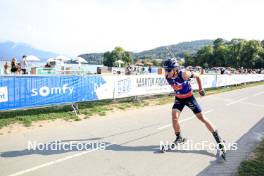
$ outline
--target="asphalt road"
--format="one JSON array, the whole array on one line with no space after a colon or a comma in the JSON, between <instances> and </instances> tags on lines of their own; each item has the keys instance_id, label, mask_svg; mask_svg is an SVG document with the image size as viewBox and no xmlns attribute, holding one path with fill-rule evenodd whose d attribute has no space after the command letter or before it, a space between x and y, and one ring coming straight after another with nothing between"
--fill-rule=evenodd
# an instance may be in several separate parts
<instances>
[{"instance_id":1,"label":"asphalt road","mask_svg":"<svg viewBox=\"0 0 264 176\"><path fill-rule=\"evenodd\" d=\"M0 136L0 176L12 175L53 176L57 175L70 176L74 175L113 176L134 176L188 175L206 175L208 168L213 167L220 168L218 174L225 173L228 175L232 172L225 172L230 168L234 173L234 167L238 164L216 162L215 150L199 150L186 148L169 152L163 154L159 152L160 141L167 142L172 142L175 137L171 125L171 109L172 103L167 105L155 106L121 112L112 113L104 117L93 118L71 123L65 123L48 128L46 127L38 128L19 133L13 133ZM224 93L202 97L197 99L206 115L214 124L217 128L220 134L225 140L227 144L236 143L256 125L264 118L264 86L257 86ZM195 144L203 142L214 142L213 138L202 123L194 117L191 111L186 106L180 118L183 135L188 139L189 143ZM70 151L62 149L60 150L51 150L51 147L43 151L43 146L48 146L55 141L62 141L56 146L61 146L61 144L78 143L79 146L88 146L92 150L83 150L79 151L77 145ZM236 156L240 156L241 152L247 154L250 152L241 150L228 152L227 157L234 162L240 163L240 159L232 160ZM28 150L27 148L30 141L40 144L46 144L36 150ZM99 150L95 146L101 144L103 150ZM252 132L251 136L256 134ZM245 140L243 144L247 144ZM95 145L93 149L91 145Z\"/></svg>"}]
</instances>

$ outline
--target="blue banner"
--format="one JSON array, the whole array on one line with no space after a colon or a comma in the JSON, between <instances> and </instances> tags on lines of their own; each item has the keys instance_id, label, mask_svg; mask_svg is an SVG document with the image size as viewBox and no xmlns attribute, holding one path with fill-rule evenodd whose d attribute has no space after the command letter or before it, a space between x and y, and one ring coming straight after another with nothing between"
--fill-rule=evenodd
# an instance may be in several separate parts
<instances>
[{"instance_id":1,"label":"blue banner","mask_svg":"<svg viewBox=\"0 0 264 176\"><path fill-rule=\"evenodd\" d=\"M0 78L0 110L5 110L23 108L52 105L68 103L84 101L88 101L97 100L98 98L95 90L105 83L105 81L102 76L4 76Z\"/></svg>"},{"instance_id":2,"label":"blue banner","mask_svg":"<svg viewBox=\"0 0 264 176\"><path fill-rule=\"evenodd\" d=\"M132 96L146 95L166 93L172 92L171 88L167 83L163 75L147 74L149 75L119 76L103 76L99 75L85 76L24 76L21 75L17 76L0 76L0 111L14 109L29 108L62 104L77 102L116 98L120 98ZM249 74L245 75L239 74L241 75L203 75L201 76L204 88L218 87L222 86L231 85L264 80L264 74ZM191 83L193 89L198 89L197 81L193 79Z\"/></svg>"}]
</instances>

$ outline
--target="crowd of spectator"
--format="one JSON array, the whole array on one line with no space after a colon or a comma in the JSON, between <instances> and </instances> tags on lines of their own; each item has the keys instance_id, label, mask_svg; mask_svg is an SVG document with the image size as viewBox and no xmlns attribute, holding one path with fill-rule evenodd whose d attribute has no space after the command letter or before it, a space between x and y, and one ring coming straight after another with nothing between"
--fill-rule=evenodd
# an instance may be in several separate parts
<instances>
[{"instance_id":1,"label":"crowd of spectator","mask_svg":"<svg viewBox=\"0 0 264 176\"><path fill-rule=\"evenodd\" d=\"M26 60L26 56L25 55L21 58L23 59L18 63L16 58L14 58L12 59L10 65L8 61L4 64L4 74L10 74L8 73L15 74L27 74L27 68L28 64Z\"/></svg>"},{"instance_id":2,"label":"crowd of spectator","mask_svg":"<svg viewBox=\"0 0 264 176\"><path fill-rule=\"evenodd\" d=\"M219 67L207 68L205 69L199 66L195 67L190 66L186 68L192 71L199 72L202 74L264 74L264 68L258 69L250 69L244 68L242 67L237 69L230 67Z\"/></svg>"},{"instance_id":3,"label":"crowd of spectator","mask_svg":"<svg viewBox=\"0 0 264 176\"><path fill-rule=\"evenodd\" d=\"M181 69L187 69L191 71L198 72L201 74L264 74L264 68L258 69L252 69L244 68L242 67L237 69L230 67L219 67L207 68L203 68L199 66L192 67L192 66L185 67L181 66ZM28 56L24 55L20 61L18 63L16 58L13 58L10 64L8 61L4 63L4 74L28 74L29 70L28 69L28 65L26 57ZM161 71L157 71L157 69L159 70L163 68L159 67L161 68L155 68L155 72L151 65L147 66L149 67L144 67L143 63L142 65L137 64L133 65L128 64L125 68L119 68L119 72L118 70L116 74L120 74L122 73L128 75L133 75L144 74L155 73L159 74L163 72ZM55 62L47 62L47 64L43 67L46 68L53 68L55 64ZM124 71L120 71L120 70L124 69Z\"/></svg>"},{"instance_id":4,"label":"crowd of spectator","mask_svg":"<svg viewBox=\"0 0 264 176\"><path fill-rule=\"evenodd\" d=\"M125 70L125 74L128 75L133 75L144 74L153 73L152 66L145 67L142 65L132 65L128 64L128 66L126 66Z\"/></svg>"}]
</instances>

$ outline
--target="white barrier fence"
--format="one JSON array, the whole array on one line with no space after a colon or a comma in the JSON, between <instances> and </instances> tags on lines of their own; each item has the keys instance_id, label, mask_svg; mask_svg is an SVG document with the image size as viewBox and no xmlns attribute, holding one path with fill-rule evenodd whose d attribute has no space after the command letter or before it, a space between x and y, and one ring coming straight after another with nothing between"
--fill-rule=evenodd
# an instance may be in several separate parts
<instances>
[{"instance_id":1,"label":"white barrier fence","mask_svg":"<svg viewBox=\"0 0 264 176\"><path fill-rule=\"evenodd\" d=\"M103 99L120 98L134 96L146 95L168 93L173 92L172 88L168 85L166 80L163 75L136 75L132 76L103 76L103 78L106 82L105 84L100 86L101 87L96 88L96 93L99 99ZM264 74L248 74L246 75L203 75L201 76L203 88L213 88L218 87L238 84L250 82L263 81L264 79ZM199 88L198 87L196 80L192 78L191 85L194 90Z\"/></svg>"},{"instance_id":2,"label":"white barrier fence","mask_svg":"<svg viewBox=\"0 0 264 176\"><path fill-rule=\"evenodd\" d=\"M31 108L43 106L48 106L69 103L88 101L93 101L105 99L111 99L136 96L158 94L169 93L173 92L172 88L168 84L164 76L165 75L158 75L148 74L150 75L112 76L104 76L100 75L86 76L3 76L0 80L0 110L6 110L24 108ZM204 88L211 88L251 82L262 81L264 80L264 74L250 74L246 75L201 75L202 83ZM197 89L198 87L196 80L192 78L191 83L193 89Z\"/></svg>"}]
</instances>

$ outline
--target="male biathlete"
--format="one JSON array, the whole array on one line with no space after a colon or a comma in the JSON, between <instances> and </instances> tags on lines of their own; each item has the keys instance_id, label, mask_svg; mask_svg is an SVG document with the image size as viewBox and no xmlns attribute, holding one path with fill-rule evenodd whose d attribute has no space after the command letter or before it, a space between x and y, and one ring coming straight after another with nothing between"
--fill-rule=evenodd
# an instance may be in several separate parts
<instances>
[{"instance_id":1,"label":"male biathlete","mask_svg":"<svg viewBox=\"0 0 264 176\"><path fill-rule=\"evenodd\" d=\"M185 105L189 107L200 121L205 124L207 128L212 134L217 143L219 148L222 152L222 156L225 160L225 149L223 141L222 141L212 123L206 118L202 112L201 108L193 95L192 90L190 83L190 78L196 78L198 85L200 95L203 96L205 95L199 75L191 72L187 70L180 70L177 61L174 59L169 59L164 62L165 76L167 81L175 91L175 102L172 108L172 122L174 130L176 137L175 141L173 143L177 145L184 142L186 140L181 135L181 130L180 126L179 121L180 114L183 109Z\"/></svg>"}]
</instances>

